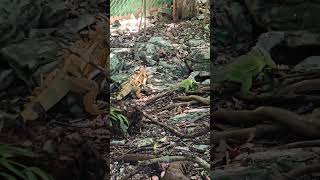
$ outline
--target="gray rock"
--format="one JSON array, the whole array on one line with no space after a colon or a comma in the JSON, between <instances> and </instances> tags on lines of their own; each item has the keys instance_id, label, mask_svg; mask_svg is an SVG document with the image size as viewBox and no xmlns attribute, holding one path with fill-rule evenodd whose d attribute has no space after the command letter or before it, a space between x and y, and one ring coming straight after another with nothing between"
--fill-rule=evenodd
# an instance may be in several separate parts
<instances>
[{"instance_id":1,"label":"gray rock","mask_svg":"<svg viewBox=\"0 0 320 180\"><path fill-rule=\"evenodd\" d=\"M320 56L311 56L307 58L295 66L294 69L298 71L304 70L308 71L309 70L320 70Z\"/></svg>"},{"instance_id":2,"label":"gray rock","mask_svg":"<svg viewBox=\"0 0 320 180\"><path fill-rule=\"evenodd\" d=\"M0 74L0 92L7 89L15 79L15 75L13 70L11 69L7 70L3 70L3 72L1 69Z\"/></svg>"},{"instance_id":3,"label":"gray rock","mask_svg":"<svg viewBox=\"0 0 320 180\"><path fill-rule=\"evenodd\" d=\"M172 46L170 43L161 37L151 37L149 41L148 42L161 47L166 48L171 48Z\"/></svg>"},{"instance_id":4,"label":"gray rock","mask_svg":"<svg viewBox=\"0 0 320 180\"><path fill-rule=\"evenodd\" d=\"M200 39L192 39L190 41L189 39L189 44L192 48L193 47L199 46L205 44L205 41Z\"/></svg>"},{"instance_id":5,"label":"gray rock","mask_svg":"<svg viewBox=\"0 0 320 180\"><path fill-rule=\"evenodd\" d=\"M0 60L8 63L15 72L18 78L24 81L29 87L35 85L39 83L40 74L46 69L46 67L40 68L39 67L49 64L53 62L61 62L61 58L58 53L60 47L53 41L46 38L40 38L38 39L31 39L23 41L17 44L12 44L1 49L0 54L2 57ZM31 78L35 80L33 82Z\"/></svg>"},{"instance_id":6,"label":"gray rock","mask_svg":"<svg viewBox=\"0 0 320 180\"><path fill-rule=\"evenodd\" d=\"M284 32L272 31L273 32L269 32L261 34L258 39L257 46L264 48L265 50L270 51L271 49L272 48L279 44L284 40L285 34Z\"/></svg>"},{"instance_id":7,"label":"gray rock","mask_svg":"<svg viewBox=\"0 0 320 180\"><path fill-rule=\"evenodd\" d=\"M134 59L139 60L144 60L147 64L148 65L152 66L154 65L158 62L159 58L158 53L157 55L156 45L155 45L151 43L136 43L135 48L135 50Z\"/></svg>"},{"instance_id":8,"label":"gray rock","mask_svg":"<svg viewBox=\"0 0 320 180\"><path fill-rule=\"evenodd\" d=\"M119 73L121 74L112 75L111 78L113 82L119 85L127 81L129 77L129 75L127 74Z\"/></svg>"},{"instance_id":9,"label":"gray rock","mask_svg":"<svg viewBox=\"0 0 320 180\"><path fill-rule=\"evenodd\" d=\"M191 53L192 57L193 58L186 61L186 62L193 72L194 71L209 71L210 63L210 47L206 48L196 49L193 49Z\"/></svg>"},{"instance_id":10,"label":"gray rock","mask_svg":"<svg viewBox=\"0 0 320 180\"><path fill-rule=\"evenodd\" d=\"M207 79L200 84L204 85L210 85L210 79Z\"/></svg>"},{"instance_id":11,"label":"gray rock","mask_svg":"<svg viewBox=\"0 0 320 180\"><path fill-rule=\"evenodd\" d=\"M113 74L117 72L122 69L123 64L118 58L116 54L112 53L110 53L110 73Z\"/></svg>"}]
</instances>

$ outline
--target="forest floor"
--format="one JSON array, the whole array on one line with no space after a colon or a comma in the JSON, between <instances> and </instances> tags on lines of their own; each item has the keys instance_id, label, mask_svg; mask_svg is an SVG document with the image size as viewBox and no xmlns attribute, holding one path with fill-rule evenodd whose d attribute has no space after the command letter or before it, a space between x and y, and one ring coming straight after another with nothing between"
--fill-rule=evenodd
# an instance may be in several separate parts
<instances>
[{"instance_id":1,"label":"forest floor","mask_svg":"<svg viewBox=\"0 0 320 180\"><path fill-rule=\"evenodd\" d=\"M288 35L286 40L287 46L295 46L290 43L292 38L301 43L300 47L285 47L287 51L274 48L269 51L277 66L275 69L268 67L252 79L251 94L247 96L240 95L238 85L231 83L215 83L215 72L233 60L240 63L241 59L236 57L244 54L235 54L231 46L218 45L213 48L217 51L217 59L213 59L214 65L212 69L212 87L213 95L211 99L212 116L211 123L211 169L211 179L244 179L248 180L275 179L319 179L319 175L314 172L319 172L319 128L318 124L319 120L319 92L317 87L319 82L319 61L309 52L303 51L305 40L300 34L293 37ZM276 37L271 33L267 33L256 42L262 47L268 43L276 46L280 36ZM242 71L249 75L247 70L254 67L247 64L236 69L238 78L244 77ZM286 32L277 32L282 35Z\"/></svg>"},{"instance_id":2,"label":"forest floor","mask_svg":"<svg viewBox=\"0 0 320 180\"><path fill-rule=\"evenodd\" d=\"M189 41L196 40L203 43L204 48L209 48L209 34L208 25L197 19L189 21L183 21L176 23L170 23L158 22L150 25L147 29L145 37L143 30L137 33L123 33L123 31L111 31L111 48L116 51L123 48L132 50L123 58L128 67L125 71L126 72L141 66L146 67L149 79L147 85L150 91L146 91L140 99L130 95L119 102L111 97L111 104L123 109L136 112L134 116L129 116L129 121L135 122L134 126L130 127L129 134L121 135L115 137L111 139L111 160L110 167L112 180L127 179L132 176L132 179L146 179L161 175L161 173L166 172L164 179L174 179L190 177L192 179L206 179L208 176L207 172L197 163L187 163L181 160L175 163L168 163L171 161L162 161L146 166L136 171L139 166L137 161L142 161L169 156L196 156L209 163L209 156L209 99L205 99L208 103L202 103L192 99L181 101L181 97L185 97L195 93L200 97L207 98L209 94L208 88L201 92L201 88L209 87L203 83L198 82L198 91L190 92L186 92L179 90L169 89L170 85L178 85L180 82L188 77L190 73L183 64L186 57L191 56L192 49L189 45ZM158 62L150 66L150 61L134 58L136 53L131 51L140 51L134 46L148 42L153 37L162 37L164 41L169 42L174 48L162 49L153 53L158 54L160 53L161 61L170 64L166 66ZM209 79L209 69L204 79ZM113 94L116 95L120 88L115 89ZM169 177L170 171L175 172L173 176ZM182 68L182 72L176 69Z\"/></svg>"}]
</instances>

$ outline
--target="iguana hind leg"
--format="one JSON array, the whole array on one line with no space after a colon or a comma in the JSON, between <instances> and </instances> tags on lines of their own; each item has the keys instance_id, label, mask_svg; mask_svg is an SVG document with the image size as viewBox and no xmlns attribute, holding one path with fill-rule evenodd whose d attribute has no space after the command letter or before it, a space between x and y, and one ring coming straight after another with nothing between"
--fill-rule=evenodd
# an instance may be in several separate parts
<instances>
[{"instance_id":1,"label":"iguana hind leg","mask_svg":"<svg viewBox=\"0 0 320 180\"><path fill-rule=\"evenodd\" d=\"M62 73L62 75L57 76L51 83L51 85L44 89L43 89L37 94L31 98L31 102L25 104L23 111L21 113L22 116L25 121L28 120L36 120L39 116L38 112L35 111L35 106L36 104L40 104L45 112L46 111L48 110L60 101L69 91L69 85L68 80L64 78Z\"/></svg>"},{"instance_id":2,"label":"iguana hind leg","mask_svg":"<svg viewBox=\"0 0 320 180\"><path fill-rule=\"evenodd\" d=\"M94 81L83 78L69 77L71 86L70 91L72 91L78 93L84 93L83 102L85 109L88 113L95 115L106 113L106 110L103 110L99 108L95 101L96 101L96 98L99 92L99 88L97 84Z\"/></svg>"}]
</instances>

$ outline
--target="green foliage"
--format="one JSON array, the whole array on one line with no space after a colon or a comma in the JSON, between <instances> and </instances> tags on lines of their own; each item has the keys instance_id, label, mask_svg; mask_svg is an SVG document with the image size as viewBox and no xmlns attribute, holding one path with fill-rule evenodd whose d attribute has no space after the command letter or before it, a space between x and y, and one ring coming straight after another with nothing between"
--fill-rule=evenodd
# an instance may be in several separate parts
<instances>
[{"instance_id":1,"label":"green foliage","mask_svg":"<svg viewBox=\"0 0 320 180\"><path fill-rule=\"evenodd\" d=\"M196 81L190 78L188 78L179 83L179 88L183 90L185 92L186 92L190 90L194 90L197 86L197 85Z\"/></svg>"},{"instance_id":2,"label":"green foliage","mask_svg":"<svg viewBox=\"0 0 320 180\"><path fill-rule=\"evenodd\" d=\"M3 171L5 170L6 172L0 172L0 176L8 180L16 180L17 178L25 180L54 180L53 177L52 177L38 167L29 167L22 164L14 161L9 158L18 157L37 157L37 155L31 151L30 151L26 149L15 147L4 144L0 144L0 169Z\"/></svg>"},{"instance_id":3,"label":"green foliage","mask_svg":"<svg viewBox=\"0 0 320 180\"><path fill-rule=\"evenodd\" d=\"M122 110L112 107L110 109L110 114L111 118L110 118L112 121L117 123L120 127L122 131L126 133L129 127L129 122L127 118L128 117L125 117L122 113L121 115ZM111 121L110 122L110 126L112 126L113 125Z\"/></svg>"},{"instance_id":4,"label":"green foliage","mask_svg":"<svg viewBox=\"0 0 320 180\"><path fill-rule=\"evenodd\" d=\"M161 11L159 12L166 14L171 15L173 12L171 8L161 8Z\"/></svg>"},{"instance_id":5,"label":"green foliage","mask_svg":"<svg viewBox=\"0 0 320 180\"><path fill-rule=\"evenodd\" d=\"M141 8L142 0L111 0L110 3L110 12L111 16L121 16L126 15L137 12L142 9ZM161 8L168 4L172 3L172 0L148 0L146 5L147 7L147 9L152 8Z\"/></svg>"}]
</instances>

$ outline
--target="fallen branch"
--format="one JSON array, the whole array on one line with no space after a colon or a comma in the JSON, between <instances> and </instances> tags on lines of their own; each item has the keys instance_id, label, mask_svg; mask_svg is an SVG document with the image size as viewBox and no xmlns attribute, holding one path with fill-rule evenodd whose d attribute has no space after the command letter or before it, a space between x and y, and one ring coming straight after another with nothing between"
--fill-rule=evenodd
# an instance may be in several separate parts
<instances>
[{"instance_id":1,"label":"fallen branch","mask_svg":"<svg viewBox=\"0 0 320 180\"><path fill-rule=\"evenodd\" d=\"M182 106L190 106L190 105L198 103L197 101L189 101L191 102L187 102L175 103L168 105L163 108L157 111L160 112L161 112L165 110L174 108Z\"/></svg>"},{"instance_id":2,"label":"fallen branch","mask_svg":"<svg viewBox=\"0 0 320 180\"><path fill-rule=\"evenodd\" d=\"M117 161L122 161L126 163L130 162L134 162L147 160L151 159L156 158L154 155L146 154L127 154L123 155L119 156L121 157L117 157Z\"/></svg>"},{"instance_id":3,"label":"fallen branch","mask_svg":"<svg viewBox=\"0 0 320 180\"><path fill-rule=\"evenodd\" d=\"M306 121L305 117L296 114L287 110L279 108L273 107L263 107L263 106L251 111L250 110L234 111L217 111L212 113L212 123L217 122L225 122L237 125L242 124L256 124L266 122L270 122L275 123L288 128L293 132L299 135L310 138L320 138L320 128L316 126L313 122Z\"/></svg>"},{"instance_id":4,"label":"fallen branch","mask_svg":"<svg viewBox=\"0 0 320 180\"><path fill-rule=\"evenodd\" d=\"M150 120L150 122L160 126L168 130L173 133L177 136L181 138L192 138L196 137L201 136L209 132L209 128L208 130L207 128L202 131L191 134L187 134L183 133L176 129L172 127L158 121L157 121L150 116L144 112L141 113L146 117L146 118Z\"/></svg>"},{"instance_id":5,"label":"fallen branch","mask_svg":"<svg viewBox=\"0 0 320 180\"><path fill-rule=\"evenodd\" d=\"M161 98L165 96L168 96L174 93L173 91L167 91L162 93L161 93L154 96L153 96L145 101L146 106L147 105L152 102L156 101L156 100Z\"/></svg>"}]
</instances>

